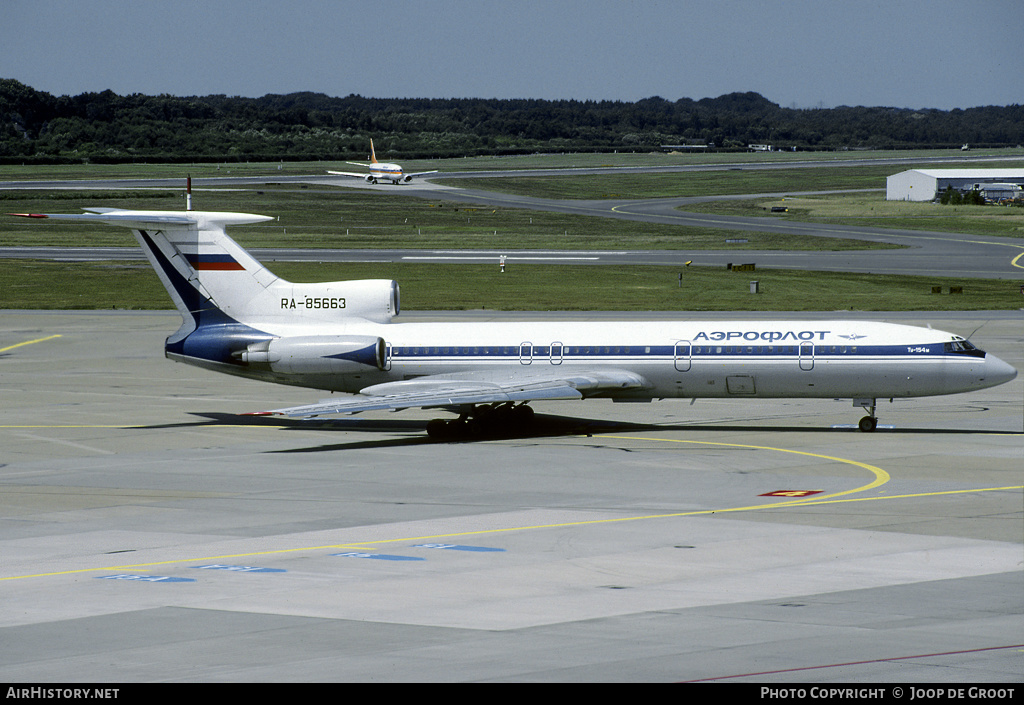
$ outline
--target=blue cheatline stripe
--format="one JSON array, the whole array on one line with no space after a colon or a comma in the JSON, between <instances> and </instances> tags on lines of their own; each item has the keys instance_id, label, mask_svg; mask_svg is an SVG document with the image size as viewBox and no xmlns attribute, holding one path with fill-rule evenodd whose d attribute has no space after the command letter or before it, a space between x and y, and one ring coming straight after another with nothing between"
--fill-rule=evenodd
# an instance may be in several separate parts
<instances>
[{"instance_id":1,"label":"blue cheatline stripe","mask_svg":"<svg viewBox=\"0 0 1024 705\"><path fill-rule=\"evenodd\" d=\"M537 346L521 349L517 346L409 346L393 345L391 351L392 360L445 359L545 359L553 356L562 360L616 359L624 361L639 361L686 356L695 359L720 359L724 357L784 359L793 359L810 356L811 350L805 348L802 353L799 346L734 345L673 346L556 346L552 354L552 346ZM967 357L962 353L943 352L941 345L846 346L814 344L813 355L818 358L856 359L875 358L942 359Z\"/></svg>"}]
</instances>

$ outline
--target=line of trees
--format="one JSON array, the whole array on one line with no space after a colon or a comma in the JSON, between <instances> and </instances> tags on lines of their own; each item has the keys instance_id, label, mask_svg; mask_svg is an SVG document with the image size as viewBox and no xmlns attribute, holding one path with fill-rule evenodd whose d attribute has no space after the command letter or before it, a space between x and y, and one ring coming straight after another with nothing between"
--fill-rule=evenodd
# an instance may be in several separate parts
<instances>
[{"instance_id":1,"label":"line of trees","mask_svg":"<svg viewBox=\"0 0 1024 705\"><path fill-rule=\"evenodd\" d=\"M992 106L950 111L868 107L821 109L785 109L756 93L734 93L711 99L670 101L656 96L635 102L612 101L461 99L376 99L352 95L340 98L309 92L248 98L219 95L200 97L118 95L110 91L57 97L10 79L0 79L0 162L109 161L184 161L349 159L366 155L368 139L373 136L379 153L408 159L553 151L650 150L665 144L713 144L716 149L745 149L751 142L801 150L947 148L969 143L973 146L1012 146L1024 143L1024 105Z\"/></svg>"}]
</instances>

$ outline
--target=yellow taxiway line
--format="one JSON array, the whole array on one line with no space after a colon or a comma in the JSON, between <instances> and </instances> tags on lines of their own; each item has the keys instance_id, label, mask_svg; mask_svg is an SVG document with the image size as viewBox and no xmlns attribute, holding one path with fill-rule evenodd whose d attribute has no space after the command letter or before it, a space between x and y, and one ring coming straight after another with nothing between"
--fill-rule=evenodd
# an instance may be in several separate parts
<instances>
[{"instance_id":1,"label":"yellow taxiway line","mask_svg":"<svg viewBox=\"0 0 1024 705\"><path fill-rule=\"evenodd\" d=\"M629 522L729 513L800 507L849 502L908 499L922 497L1000 491L1023 490L1024 486L1008 486L869 497L837 499L846 495L866 491L883 485L890 480L890 475L883 469L858 461L803 451L747 444L628 436L601 436L608 439L651 442L676 443L773 451L811 457L850 465L868 470L874 477L871 482L856 488L826 495L755 505L636 516L478 530L421 536L269 550L201 557L183 558L153 562L88 568L15 576L0 577L0 581L17 580L104 571L143 570L157 566L194 562L207 562L261 556L280 555L292 553L345 549L376 550L371 546L422 541L433 541L463 537Z\"/></svg>"},{"instance_id":2,"label":"yellow taxiway line","mask_svg":"<svg viewBox=\"0 0 1024 705\"><path fill-rule=\"evenodd\" d=\"M55 334L49 336L33 340L23 342L12 345L6 347L0 348L0 353L6 352L17 348L54 339L56 338L63 337L59 334Z\"/></svg>"}]
</instances>

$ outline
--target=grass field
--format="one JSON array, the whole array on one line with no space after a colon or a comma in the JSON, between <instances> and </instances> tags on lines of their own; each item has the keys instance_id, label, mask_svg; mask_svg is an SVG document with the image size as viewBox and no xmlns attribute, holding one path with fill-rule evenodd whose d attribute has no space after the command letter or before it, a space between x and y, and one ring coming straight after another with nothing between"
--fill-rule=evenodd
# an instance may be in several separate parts
<instances>
[{"instance_id":1,"label":"grass field","mask_svg":"<svg viewBox=\"0 0 1024 705\"><path fill-rule=\"evenodd\" d=\"M502 275L497 265L464 265L312 263L267 263L272 272L293 281L330 281L367 278L392 278L400 282L404 310L610 310L633 311L658 310L809 310L960 310L1015 309L1024 305L1018 283L1001 280L951 279L765 270L749 273L730 272L723 268L690 267L681 272L675 268L655 266L572 266L510 265ZM174 307L148 264L116 262L69 263L65 262L0 260L0 309L168 309ZM760 294L750 294L750 280L759 280ZM962 293L950 294L950 287L962 287ZM933 286L940 286L940 294L931 293Z\"/></svg>"},{"instance_id":2,"label":"grass field","mask_svg":"<svg viewBox=\"0 0 1024 705\"><path fill-rule=\"evenodd\" d=\"M736 164L740 165L769 163L781 165L812 161L844 162L857 160L899 157L925 160L934 167L937 159L959 160L965 155L959 150L945 150L798 152L677 152L555 153L428 160L416 160L388 157L385 161L397 161L408 171L442 170L447 172L552 168L574 168ZM322 174L327 170L355 171L345 161L241 162L174 164L157 163L3 166L0 180L102 179L111 178L183 178L186 173L196 177L237 176L257 176ZM977 150L970 153L971 158L1024 156L1024 150L1018 149ZM908 167L900 166L891 168L898 172Z\"/></svg>"},{"instance_id":3,"label":"grass field","mask_svg":"<svg viewBox=\"0 0 1024 705\"><path fill-rule=\"evenodd\" d=\"M642 164L650 166L727 164L734 167L722 170L647 174L610 174L579 176L530 176L488 179L484 177L446 180L446 184L538 197L581 199L621 198L626 199L852 189L885 189L887 176L913 168L1024 168L1024 149L977 153L975 161L958 161L954 164L936 164L933 160L944 155L962 157L961 153L925 152L855 152L812 154L800 153L660 155L648 155ZM853 165L845 163L858 159L895 157L912 159L920 157L921 163L902 165ZM631 164L580 163L572 166L626 166ZM797 166L798 162L833 162L828 166ZM1009 160L996 162L985 161L984 157L995 155ZM753 170L742 167L755 164L772 168Z\"/></svg>"},{"instance_id":4,"label":"grass field","mask_svg":"<svg viewBox=\"0 0 1024 705\"><path fill-rule=\"evenodd\" d=\"M756 199L712 202L685 206L686 211L729 215L781 217L808 222L828 224L860 225L899 229L939 231L1024 238L1024 208L993 205L977 206L946 206L930 203L886 201L882 193L857 193ZM789 211L783 216L771 214L771 207L785 207Z\"/></svg>"},{"instance_id":5,"label":"grass field","mask_svg":"<svg viewBox=\"0 0 1024 705\"><path fill-rule=\"evenodd\" d=\"M784 217L771 214L773 205L789 208L785 218L807 222L968 233L1009 237L1024 237L1024 208L992 205L978 206L942 206L937 204L890 201L885 200L885 177L895 171L893 167L863 167L780 169L768 172L742 171L627 175L599 175L570 178L561 176L455 179L446 182L452 185L501 191L518 195L573 199L628 199L686 197L743 194L782 194L815 191L871 189L869 193L848 193L806 196L780 196L690 204L680 208L684 211L753 217Z\"/></svg>"},{"instance_id":6,"label":"grass field","mask_svg":"<svg viewBox=\"0 0 1024 705\"><path fill-rule=\"evenodd\" d=\"M1018 284L1004 281L924 278L764 270L753 275L699 267L686 268L681 287L675 268L516 265L500 276L495 265L302 264L268 263L277 274L296 281L324 281L363 278L393 278L401 282L405 309L600 310L941 310L1016 309L1023 305ZM196 208L278 215L277 221L234 229L231 234L245 247L411 248L568 249L862 249L876 244L823 238L744 233L745 245L727 245L735 231L646 224L624 220L501 208L475 208L456 203L397 195L378 190L284 186L247 190L197 191ZM859 166L792 168L785 164L823 155L766 154L695 154L535 155L524 157L402 162L407 169L477 170L552 167L774 162L783 169L613 176L466 179L467 186L567 198L644 198L662 196L787 192L824 189L880 188L885 176L910 167ZM140 263L74 263L0 259L0 309L171 308L170 301L148 266ZM686 209L763 216L772 205L786 205L791 211L782 217L821 222L1023 236L1020 211L887 203L881 193L790 198L765 198L704 204ZM180 176L186 168L193 176L313 174L341 165L321 163L202 165L137 165L6 168L0 179L157 178ZM181 208L181 191L98 191L0 192L0 212L78 212L84 205L175 210ZM0 245L136 246L127 230L0 218ZM873 156L863 152L827 155L840 161ZM750 279L760 281L761 294L749 294ZM963 294L949 294L950 287L962 287Z\"/></svg>"},{"instance_id":7,"label":"grass field","mask_svg":"<svg viewBox=\"0 0 1024 705\"><path fill-rule=\"evenodd\" d=\"M196 209L260 213L276 216L277 221L231 229L232 236L246 247L305 247L349 249L379 248L530 249L772 249L817 250L876 249L887 246L861 241L762 233L743 233L744 244L728 244L725 240L736 239L736 231L654 224L608 218L507 208L479 208L457 203L390 194L385 190L288 187L252 191L232 190L204 191L195 194ZM42 192L12 191L0 193L0 212L79 212L82 207L97 205L141 209L180 209L183 195L175 192L87 192L65 191ZM0 244L8 246L135 246L134 238L126 229L0 217Z\"/></svg>"},{"instance_id":8,"label":"grass field","mask_svg":"<svg viewBox=\"0 0 1024 705\"><path fill-rule=\"evenodd\" d=\"M572 199L631 199L706 196L751 193L848 189L871 189L884 188L886 176L894 172L894 167L835 167L781 168L768 171L727 170L721 171L641 174L613 174L578 176L550 176L456 179L445 180L446 184L468 188L477 188L527 196Z\"/></svg>"}]
</instances>

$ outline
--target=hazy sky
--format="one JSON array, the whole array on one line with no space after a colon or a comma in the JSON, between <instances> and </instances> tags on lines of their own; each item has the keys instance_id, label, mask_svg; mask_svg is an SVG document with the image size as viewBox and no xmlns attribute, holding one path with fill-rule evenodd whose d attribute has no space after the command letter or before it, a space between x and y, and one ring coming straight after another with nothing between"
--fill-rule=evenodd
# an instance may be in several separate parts
<instances>
[{"instance_id":1,"label":"hazy sky","mask_svg":"<svg viewBox=\"0 0 1024 705\"><path fill-rule=\"evenodd\" d=\"M334 96L524 98L633 101L656 95L672 100L754 91L785 107L884 106L945 109L1024 103L1024 4L1017 0L131 0L2 0L0 19L0 75L59 96L110 89L119 94L226 95L252 96L312 90Z\"/></svg>"}]
</instances>

